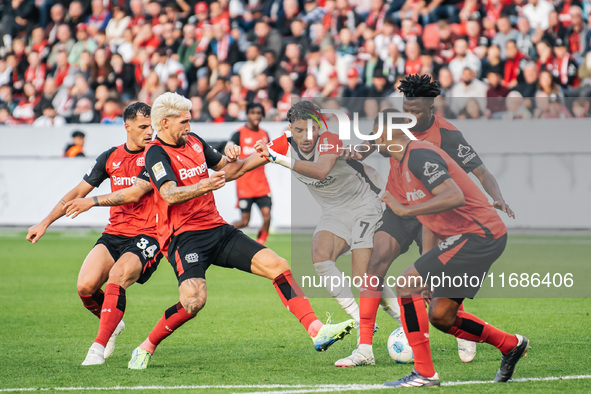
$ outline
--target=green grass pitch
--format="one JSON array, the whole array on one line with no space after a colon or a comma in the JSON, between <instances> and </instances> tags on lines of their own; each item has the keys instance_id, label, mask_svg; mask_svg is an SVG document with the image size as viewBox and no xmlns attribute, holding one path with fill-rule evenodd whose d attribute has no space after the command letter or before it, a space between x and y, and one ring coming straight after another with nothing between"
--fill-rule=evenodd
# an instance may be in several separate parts
<instances>
[{"instance_id":1,"label":"green grass pitch","mask_svg":"<svg viewBox=\"0 0 591 394\"><path fill-rule=\"evenodd\" d=\"M81 263L99 235L91 232L48 233L36 246L26 242L24 233L1 232L0 240L0 391L13 388L55 388L59 387L100 388L147 386L163 386L160 390L135 390L139 392L172 392L166 387L193 386L191 392L220 392L299 391L293 385L372 385L399 378L410 372L413 366L394 364L386 352L386 337L398 325L384 313L378 312L379 329L374 342L376 366L347 369L334 368L334 361L349 354L356 346L355 332L323 353L314 352L311 340L295 318L283 307L270 281L236 271L212 267L208 272L208 301L203 311L160 345L147 371L133 371L126 369L131 351L142 342L165 309L178 301L178 292L173 272L166 260L162 260L159 269L145 285L132 285L127 292L126 329L118 339L115 353L104 365L93 367L79 366L96 334L99 321L83 308L76 292L76 278ZM466 302L466 309L504 330L521 333L531 338L532 350L517 366L515 378L542 378L590 374L591 299L585 298L532 298L520 299L498 298L477 298ZM519 264L588 264L590 241L585 237L512 236L501 263L511 266ZM433 360L443 382L492 380L500 363L500 352L487 344L479 344L475 362L462 364L457 355L455 338L431 328ZM440 387L444 392L508 392L539 391L591 392L591 378L580 379L512 382L503 385L484 383ZM312 297L311 302L320 319L329 310L339 322L347 317L333 299ZM290 256L290 236L272 235L267 245L286 258ZM393 271L399 271L417 258L417 250L412 250L396 261ZM205 385L255 385L250 388L195 387ZM259 385L279 385L284 387L266 388ZM177 388L174 392L189 391Z\"/></svg>"}]
</instances>

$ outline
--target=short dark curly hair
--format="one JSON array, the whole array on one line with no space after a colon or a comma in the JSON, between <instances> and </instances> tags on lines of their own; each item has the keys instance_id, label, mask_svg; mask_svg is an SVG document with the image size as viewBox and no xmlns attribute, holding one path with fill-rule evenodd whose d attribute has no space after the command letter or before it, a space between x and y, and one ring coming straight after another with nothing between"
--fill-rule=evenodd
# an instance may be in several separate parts
<instances>
[{"instance_id":1,"label":"short dark curly hair","mask_svg":"<svg viewBox=\"0 0 591 394\"><path fill-rule=\"evenodd\" d=\"M431 81L431 77L426 74L421 75L417 74L412 74L401 80L400 84L398 88L405 98L434 98L440 95L441 89L436 81Z\"/></svg>"},{"instance_id":2,"label":"short dark curly hair","mask_svg":"<svg viewBox=\"0 0 591 394\"><path fill-rule=\"evenodd\" d=\"M291 123L300 120L306 120L311 119L315 120L316 114L320 114L321 109L318 105L311 101L307 100L303 100L293 104L287 113L287 120Z\"/></svg>"},{"instance_id":3,"label":"short dark curly hair","mask_svg":"<svg viewBox=\"0 0 591 394\"><path fill-rule=\"evenodd\" d=\"M151 107L143 102L137 102L130 105L124 110L123 115L124 121L126 122L129 120L135 120L139 114L144 117L151 117Z\"/></svg>"}]
</instances>

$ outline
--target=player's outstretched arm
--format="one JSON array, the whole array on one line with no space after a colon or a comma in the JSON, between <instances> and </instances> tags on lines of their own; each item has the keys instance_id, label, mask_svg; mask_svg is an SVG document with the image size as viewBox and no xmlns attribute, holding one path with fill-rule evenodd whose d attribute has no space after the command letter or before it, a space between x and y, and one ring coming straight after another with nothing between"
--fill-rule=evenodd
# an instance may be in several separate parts
<instances>
[{"instance_id":1,"label":"player's outstretched arm","mask_svg":"<svg viewBox=\"0 0 591 394\"><path fill-rule=\"evenodd\" d=\"M255 144L255 148L259 153L260 157L270 162L282 165L305 176L320 180L324 180L333 168L338 158L338 154L325 154L321 155L316 162L311 162L300 160L296 160L284 155L278 153L269 148L263 141L259 141Z\"/></svg>"},{"instance_id":2,"label":"player's outstretched arm","mask_svg":"<svg viewBox=\"0 0 591 394\"><path fill-rule=\"evenodd\" d=\"M159 191L162 198L166 201L168 205L175 205L180 204L225 186L225 171L213 172L210 177L202 180L198 184L178 187L176 181L168 181L161 185Z\"/></svg>"},{"instance_id":3,"label":"player's outstretched arm","mask_svg":"<svg viewBox=\"0 0 591 394\"><path fill-rule=\"evenodd\" d=\"M472 171L472 172L479 180L485 190L493 199L493 204L494 208L498 209L506 213L510 218L516 218L514 213L504 199L501 192L500 187L496 179L492 173L482 164Z\"/></svg>"},{"instance_id":4,"label":"player's outstretched arm","mask_svg":"<svg viewBox=\"0 0 591 394\"><path fill-rule=\"evenodd\" d=\"M440 213L459 207L465 204L465 198L463 192L453 179L449 178L443 182L431 191L434 197L422 203L412 206L405 206L395 199L387 190L380 199L392 209L392 211L399 216L415 216Z\"/></svg>"},{"instance_id":5,"label":"player's outstretched arm","mask_svg":"<svg viewBox=\"0 0 591 394\"><path fill-rule=\"evenodd\" d=\"M238 157L240 154L240 146L234 144L228 143L225 148L225 154L226 160L222 160L213 169L217 171L222 169L226 175L226 182L232 181L242 176L246 173L268 163L268 161L262 158L256 153L243 160L239 160Z\"/></svg>"},{"instance_id":6,"label":"player's outstretched arm","mask_svg":"<svg viewBox=\"0 0 591 394\"><path fill-rule=\"evenodd\" d=\"M95 206L115 206L124 205L130 203L136 203L146 194L152 190L152 185L147 181L138 178L133 186L104 195L96 196L85 198L80 198L72 200L66 203L64 207L66 212L66 216L73 218Z\"/></svg>"},{"instance_id":7,"label":"player's outstretched arm","mask_svg":"<svg viewBox=\"0 0 591 394\"><path fill-rule=\"evenodd\" d=\"M66 213L65 209L65 205L70 201L77 198L84 197L95 188L83 180L78 185L67 193L41 222L29 228L26 238L29 241L34 244L43 236L46 230L53 222L61 217Z\"/></svg>"},{"instance_id":8,"label":"player's outstretched arm","mask_svg":"<svg viewBox=\"0 0 591 394\"><path fill-rule=\"evenodd\" d=\"M361 161L368 157L372 153L376 150L375 146L368 141L363 141L362 143L354 145L349 145L342 148L339 152L338 157L344 159L352 159Z\"/></svg>"}]
</instances>

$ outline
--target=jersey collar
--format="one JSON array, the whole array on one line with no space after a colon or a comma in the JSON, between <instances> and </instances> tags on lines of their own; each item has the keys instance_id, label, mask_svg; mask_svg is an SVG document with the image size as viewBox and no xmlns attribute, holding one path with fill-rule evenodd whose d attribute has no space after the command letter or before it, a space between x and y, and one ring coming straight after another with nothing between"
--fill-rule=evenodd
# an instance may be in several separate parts
<instances>
[{"instance_id":1,"label":"jersey collar","mask_svg":"<svg viewBox=\"0 0 591 394\"><path fill-rule=\"evenodd\" d=\"M125 145L124 143L124 148L128 153L133 154L137 154L142 152L146 149L143 148L138 150L133 151L128 148L126 143Z\"/></svg>"}]
</instances>

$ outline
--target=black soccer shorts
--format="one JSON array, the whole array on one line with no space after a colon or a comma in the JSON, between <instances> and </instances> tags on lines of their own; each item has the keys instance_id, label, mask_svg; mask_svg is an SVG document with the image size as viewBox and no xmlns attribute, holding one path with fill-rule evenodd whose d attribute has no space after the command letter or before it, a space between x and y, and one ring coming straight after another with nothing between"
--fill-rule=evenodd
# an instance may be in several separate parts
<instances>
[{"instance_id":1,"label":"black soccer shorts","mask_svg":"<svg viewBox=\"0 0 591 394\"><path fill-rule=\"evenodd\" d=\"M396 215L389 207L386 208L378 225L376 232L382 231L387 233L397 241L400 246L400 254L403 254L407 252L413 241L415 241L421 250L422 230L422 226L416 217L403 217Z\"/></svg>"},{"instance_id":2,"label":"black soccer shorts","mask_svg":"<svg viewBox=\"0 0 591 394\"><path fill-rule=\"evenodd\" d=\"M450 298L454 299L473 298L479 290L491 266L501 255L505 248L507 240L507 234L495 239L491 235L483 236L469 233L450 237L440 243L422 256L413 264L425 282L433 286L433 298Z\"/></svg>"},{"instance_id":3,"label":"black soccer shorts","mask_svg":"<svg viewBox=\"0 0 591 394\"><path fill-rule=\"evenodd\" d=\"M168 251L169 261L173 268L178 280L179 286L185 279L196 278L205 279L205 273L211 264L227 268L235 268L250 273L252 259L256 253L266 248L247 236L243 232L228 224L224 225L210 229L195 231L188 231L172 237Z\"/></svg>"},{"instance_id":4,"label":"black soccer shorts","mask_svg":"<svg viewBox=\"0 0 591 394\"><path fill-rule=\"evenodd\" d=\"M272 200L269 194L265 196L250 198L239 199L238 206L242 213L250 213L252 208L253 203L257 205L260 209L264 207L272 207Z\"/></svg>"},{"instance_id":5,"label":"black soccer shorts","mask_svg":"<svg viewBox=\"0 0 591 394\"><path fill-rule=\"evenodd\" d=\"M116 261L124 254L128 252L135 254L139 258L142 265L142 272L137 282L141 284L145 283L157 269L159 262L162 257L159 244L155 238L142 234L132 237L104 233L97 241L95 245L100 244L104 245L107 249L112 257Z\"/></svg>"}]
</instances>

